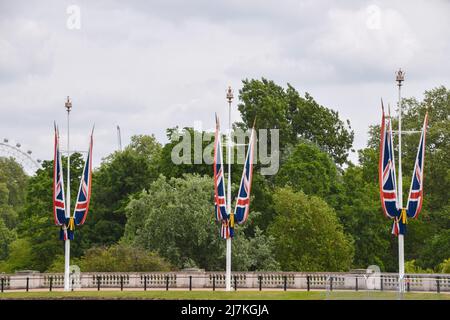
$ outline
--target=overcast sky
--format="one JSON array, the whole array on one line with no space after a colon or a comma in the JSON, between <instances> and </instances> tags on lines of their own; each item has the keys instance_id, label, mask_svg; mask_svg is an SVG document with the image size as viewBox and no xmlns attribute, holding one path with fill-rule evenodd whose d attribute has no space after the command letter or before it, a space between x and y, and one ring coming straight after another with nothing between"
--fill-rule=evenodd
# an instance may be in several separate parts
<instances>
[{"instance_id":1,"label":"overcast sky","mask_svg":"<svg viewBox=\"0 0 450 320\"><path fill-rule=\"evenodd\" d=\"M228 111L224 92L229 84L238 92L243 78L269 78L284 86L289 82L302 94L307 91L321 104L339 111L341 118L350 120L355 133L354 147L358 149L366 145L368 125L380 122L379 97L392 104L396 103L395 71L400 67L407 71L403 95L421 98L424 91L440 85L450 86L450 1L292 1L233 0L223 1L184 1L180 0L148 1L0 1L0 138L7 137L13 142L20 141L24 149L31 149L35 158L52 159L52 120L59 123L64 144L66 128L64 102L67 95L72 96L73 108L71 115L71 143L75 149L86 149L91 125L95 122L94 164L98 165L102 159L117 148L116 124L122 128L122 144L127 144L132 134L154 134L162 142L166 142L165 129L174 126L192 126L195 121L202 121L204 129L213 128L215 111L225 120ZM66 12L71 4L80 8L80 29L73 23L74 11ZM241 120L236 108L232 114L235 121Z\"/></svg>"}]
</instances>

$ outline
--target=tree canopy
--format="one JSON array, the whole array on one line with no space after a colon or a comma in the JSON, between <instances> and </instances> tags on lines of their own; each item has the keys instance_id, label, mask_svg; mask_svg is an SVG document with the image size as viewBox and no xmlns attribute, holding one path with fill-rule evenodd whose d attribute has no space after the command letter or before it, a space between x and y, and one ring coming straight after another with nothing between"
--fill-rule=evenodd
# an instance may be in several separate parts
<instances>
[{"instance_id":1,"label":"tree canopy","mask_svg":"<svg viewBox=\"0 0 450 320\"><path fill-rule=\"evenodd\" d=\"M303 98L294 87L288 84L286 89L264 78L260 79L243 80L243 87L239 91L239 98L241 102L238 106L245 127L250 127L257 116L256 128L280 129L280 147L282 152L290 145L296 145L301 139L305 139L316 144L330 155L339 166L346 162L349 150L352 146L354 135L348 120L344 122L339 118L338 112L319 105L307 92Z\"/></svg>"},{"instance_id":2,"label":"tree canopy","mask_svg":"<svg viewBox=\"0 0 450 320\"><path fill-rule=\"evenodd\" d=\"M353 141L353 132L348 121L341 119L337 112L316 102L307 92L302 97L292 85L282 87L269 79L243 79L238 108L243 122L233 124L235 131L248 128L257 116L256 129L280 129L280 164L278 172L272 176L262 174L263 163L257 163L253 172L249 220L242 226L237 226L233 243L232 269L238 271L344 271L376 264L384 271L397 272L397 239L390 234L392 222L384 217L381 208L378 183L379 119L374 119L366 147L358 151L358 163L354 164L347 160ZM175 127L167 129L168 141L162 144L152 135L135 135L124 149L106 156L93 173L92 195L88 218L83 226L76 228L74 244L71 248L72 263L79 265L83 271L141 271L174 270L195 266L209 270L223 270L225 265L225 241L219 237L219 226L214 220L212 165L199 159L212 154L213 133ZM426 143L424 203L419 218L408 220L405 248L406 267L412 272L448 272L450 263L450 206L448 192L450 185L450 90L442 86L425 92L423 99L409 98L403 100L403 129L416 131L421 129L425 113L430 113ZM52 187L53 161L45 161L33 177L28 177L13 159L0 158L0 273L24 269L62 271L64 248L52 215ZM402 152L405 204L420 135L413 133L404 136ZM84 161L82 154L72 154L71 159L71 193L76 194ZM232 195L238 192L243 164L232 164ZM189 163L175 163L172 158L174 152L187 159ZM180 144L179 135L189 137L183 148ZM64 177L66 177L66 158L63 158ZM270 135L268 150L274 141ZM76 200L72 197L72 208Z\"/></svg>"},{"instance_id":3,"label":"tree canopy","mask_svg":"<svg viewBox=\"0 0 450 320\"><path fill-rule=\"evenodd\" d=\"M274 196L275 206L277 215L269 229L269 233L275 238L275 254L283 270L290 271L347 271L352 265L354 249L351 237L345 234L334 210L324 201L318 197L305 195L302 191L296 192L290 188L282 188L277 190Z\"/></svg>"}]
</instances>

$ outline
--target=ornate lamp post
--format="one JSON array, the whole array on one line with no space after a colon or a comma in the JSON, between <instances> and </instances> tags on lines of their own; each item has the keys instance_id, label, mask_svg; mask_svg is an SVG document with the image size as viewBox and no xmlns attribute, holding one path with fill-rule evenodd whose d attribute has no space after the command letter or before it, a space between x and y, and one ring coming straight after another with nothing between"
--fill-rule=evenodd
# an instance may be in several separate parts
<instances>
[{"instance_id":1,"label":"ornate lamp post","mask_svg":"<svg viewBox=\"0 0 450 320\"><path fill-rule=\"evenodd\" d=\"M227 197L227 211L230 215L234 213L231 212L231 149L232 145L231 136L231 105L234 97L233 92L231 86L229 86L227 91L226 98L228 102L229 108L229 117L228 140L227 146L228 168L228 174ZM226 284L226 291L231 291L231 236L226 241Z\"/></svg>"},{"instance_id":2,"label":"ornate lamp post","mask_svg":"<svg viewBox=\"0 0 450 320\"><path fill-rule=\"evenodd\" d=\"M402 113L401 90L402 83L404 80L404 72L400 68L396 74L396 79L398 87L398 137L399 166L398 189L398 207L403 211L403 198L402 175ZM399 292L402 293L404 292L404 272L405 274L404 265L404 235L400 233L398 237L399 269Z\"/></svg>"},{"instance_id":3,"label":"ornate lamp post","mask_svg":"<svg viewBox=\"0 0 450 320\"><path fill-rule=\"evenodd\" d=\"M72 104L70 100L69 96L67 96L67 100L65 103L65 107L67 111L67 185L66 210L65 214L67 219L71 218L70 217L70 206L71 202L70 198L70 112L72 108ZM69 270L70 262L70 240L66 238L65 243L65 258L64 281L64 291L70 291L70 278L69 280L70 274ZM63 228L67 228L66 224Z\"/></svg>"}]
</instances>

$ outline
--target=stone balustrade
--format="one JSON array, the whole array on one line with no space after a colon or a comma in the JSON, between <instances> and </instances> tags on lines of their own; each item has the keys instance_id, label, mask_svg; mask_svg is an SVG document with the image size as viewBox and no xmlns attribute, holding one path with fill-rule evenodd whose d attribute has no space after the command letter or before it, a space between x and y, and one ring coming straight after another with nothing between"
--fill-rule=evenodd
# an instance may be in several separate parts
<instances>
[{"instance_id":1,"label":"stone balustrade","mask_svg":"<svg viewBox=\"0 0 450 320\"><path fill-rule=\"evenodd\" d=\"M236 285L237 289L270 289L333 290L379 290L394 291L398 290L398 275L394 273L381 273L377 274L363 273L327 273L271 272L232 272L232 287ZM157 288L162 289L185 288L183 289L193 288L220 289L225 287L225 272L216 272L190 271L188 272L148 272L144 273L118 272L75 273L71 275L71 283L76 291L85 288L114 288L135 289L139 290ZM22 272L17 274L0 274L0 286L3 291L12 290L22 290L62 288L64 284L64 275L60 273L40 273L36 272L26 273ZM450 292L450 274L406 274L405 284L408 291L419 291Z\"/></svg>"}]
</instances>

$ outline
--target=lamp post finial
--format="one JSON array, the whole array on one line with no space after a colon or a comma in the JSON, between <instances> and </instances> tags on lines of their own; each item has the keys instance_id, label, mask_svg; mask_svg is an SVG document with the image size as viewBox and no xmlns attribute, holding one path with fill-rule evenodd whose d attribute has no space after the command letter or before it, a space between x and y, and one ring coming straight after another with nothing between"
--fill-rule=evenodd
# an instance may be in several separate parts
<instances>
[{"instance_id":1,"label":"lamp post finial","mask_svg":"<svg viewBox=\"0 0 450 320\"><path fill-rule=\"evenodd\" d=\"M231 103L234 97L232 88L231 87L230 85L227 90L226 99L227 97L228 103L232 104Z\"/></svg>"},{"instance_id":2,"label":"lamp post finial","mask_svg":"<svg viewBox=\"0 0 450 320\"><path fill-rule=\"evenodd\" d=\"M72 107L72 101L71 103L70 98L71 97L67 96L67 99L65 103L65 107L67 110L67 112L70 112Z\"/></svg>"},{"instance_id":3,"label":"lamp post finial","mask_svg":"<svg viewBox=\"0 0 450 320\"><path fill-rule=\"evenodd\" d=\"M401 85L402 87L402 81L403 83L404 79L405 72L401 70L401 68L397 71L396 76L396 80L398 83L399 88Z\"/></svg>"}]
</instances>

